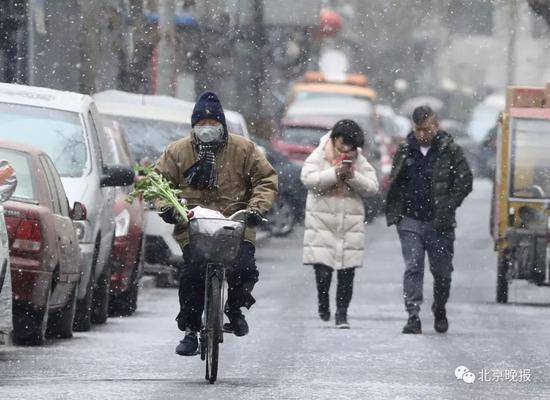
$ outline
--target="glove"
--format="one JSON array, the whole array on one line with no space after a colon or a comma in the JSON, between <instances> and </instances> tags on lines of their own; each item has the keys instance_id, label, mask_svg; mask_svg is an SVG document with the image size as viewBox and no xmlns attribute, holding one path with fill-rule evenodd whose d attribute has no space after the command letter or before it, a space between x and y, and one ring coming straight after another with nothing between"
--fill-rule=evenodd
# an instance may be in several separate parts
<instances>
[{"instance_id":1,"label":"glove","mask_svg":"<svg viewBox=\"0 0 550 400\"><path fill-rule=\"evenodd\" d=\"M246 223L248 226L255 227L260 225L263 223L264 219L263 215L257 210L253 209L250 209L247 214Z\"/></svg>"},{"instance_id":2,"label":"glove","mask_svg":"<svg viewBox=\"0 0 550 400\"><path fill-rule=\"evenodd\" d=\"M163 207L158 214L164 221L165 222L169 224L177 224L179 221L179 219L176 212L174 208L170 207Z\"/></svg>"}]
</instances>

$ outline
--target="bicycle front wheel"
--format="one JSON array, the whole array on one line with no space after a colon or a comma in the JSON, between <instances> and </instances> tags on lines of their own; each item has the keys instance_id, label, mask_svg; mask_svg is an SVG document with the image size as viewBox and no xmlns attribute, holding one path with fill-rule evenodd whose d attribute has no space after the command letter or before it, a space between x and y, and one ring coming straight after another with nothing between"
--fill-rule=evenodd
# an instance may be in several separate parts
<instances>
[{"instance_id":1,"label":"bicycle front wheel","mask_svg":"<svg viewBox=\"0 0 550 400\"><path fill-rule=\"evenodd\" d=\"M212 274L207 281L207 295L206 326L206 379L212 384L216 381L217 377L218 367L219 343L221 342L222 328L222 315L221 292L221 284L220 279L216 274Z\"/></svg>"}]
</instances>

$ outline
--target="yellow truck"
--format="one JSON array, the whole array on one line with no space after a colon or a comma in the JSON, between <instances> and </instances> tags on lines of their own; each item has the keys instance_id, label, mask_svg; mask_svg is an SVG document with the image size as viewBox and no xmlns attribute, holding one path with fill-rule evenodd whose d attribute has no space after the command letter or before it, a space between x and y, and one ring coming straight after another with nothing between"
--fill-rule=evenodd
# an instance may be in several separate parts
<instances>
[{"instance_id":1,"label":"yellow truck","mask_svg":"<svg viewBox=\"0 0 550 400\"><path fill-rule=\"evenodd\" d=\"M496 147L496 165L494 180L491 213L491 232L498 255L496 301L505 304L508 300L508 289L511 279L524 279L538 285L549 285L549 268L547 252L550 235L550 82L544 87L509 87L507 91L506 108L500 119Z\"/></svg>"}]
</instances>

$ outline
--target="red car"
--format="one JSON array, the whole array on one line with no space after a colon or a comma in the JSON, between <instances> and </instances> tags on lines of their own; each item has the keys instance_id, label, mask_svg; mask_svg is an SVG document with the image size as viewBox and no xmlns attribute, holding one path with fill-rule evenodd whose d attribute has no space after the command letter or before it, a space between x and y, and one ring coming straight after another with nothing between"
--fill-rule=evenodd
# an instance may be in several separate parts
<instances>
[{"instance_id":1,"label":"red car","mask_svg":"<svg viewBox=\"0 0 550 400\"><path fill-rule=\"evenodd\" d=\"M38 345L43 343L46 334L51 337L68 338L72 336L72 330L78 286L80 279L81 256L77 237L72 220L86 220L86 212L84 206L76 201L71 210L61 181L52 161L46 154L27 146L0 141L0 158L8 160L15 170L18 178L18 185L11 199L4 203L5 215L10 249L13 301L13 318L14 338L17 343Z\"/></svg>"},{"instance_id":2,"label":"red car","mask_svg":"<svg viewBox=\"0 0 550 400\"><path fill-rule=\"evenodd\" d=\"M144 206L142 201L137 198L130 204L126 201L129 194L133 190L133 186L116 188L115 208L114 212L115 218L115 238L110 259L111 276L110 281L110 301L109 305L110 315L130 315L136 310L139 288L138 283L143 274L143 240ZM121 131L120 127L116 121L104 120L104 126L114 158L113 162L132 168L134 164L128 145Z\"/></svg>"}]
</instances>

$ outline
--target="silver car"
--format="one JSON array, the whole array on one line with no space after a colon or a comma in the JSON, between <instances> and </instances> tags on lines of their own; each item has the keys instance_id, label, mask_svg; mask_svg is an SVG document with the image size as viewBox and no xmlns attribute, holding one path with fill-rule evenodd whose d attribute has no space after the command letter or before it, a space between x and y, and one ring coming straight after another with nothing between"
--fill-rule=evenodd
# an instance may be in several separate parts
<instances>
[{"instance_id":1,"label":"silver car","mask_svg":"<svg viewBox=\"0 0 550 400\"><path fill-rule=\"evenodd\" d=\"M104 323L108 317L109 283L110 275L108 262L114 235L115 225L113 213L114 193L114 186L125 186L133 183L135 173L129 168L109 164L112 159L109 147L92 98L81 94L28 86L8 84L0 84L0 138L31 145L43 151L50 156L59 172L70 203L77 201L85 205L87 209L87 220L75 222L83 258L82 275L78 293L77 310L75 318L75 330L84 331L90 329L91 323Z\"/></svg>"}]
</instances>

